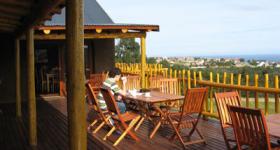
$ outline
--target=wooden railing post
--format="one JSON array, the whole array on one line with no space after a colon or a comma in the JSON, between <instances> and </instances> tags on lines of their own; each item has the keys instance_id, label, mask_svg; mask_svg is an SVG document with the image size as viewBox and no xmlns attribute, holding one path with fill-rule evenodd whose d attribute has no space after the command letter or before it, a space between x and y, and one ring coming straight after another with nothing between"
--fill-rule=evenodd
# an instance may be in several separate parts
<instances>
[{"instance_id":1,"label":"wooden railing post","mask_svg":"<svg viewBox=\"0 0 280 150\"><path fill-rule=\"evenodd\" d=\"M173 72L171 67L169 70L169 78L172 78L173 76Z\"/></svg>"},{"instance_id":2,"label":"wooden railing post","mask_svg":"<svg viewBox=\"0 0 280 150\"><path fill-rule=\"evenodd\" d=\"M84 24L83 17L83 0L67 0L66 3L66 47L67 51L66 55L67 75L67 104L68 120L68 124L69 150L86 150L87 148L86 114L85 91L84 58L84 27L83 22Z\"/></svg>"},{"instance_id":3,"label":"wooden railing post","mask_svg":"<svg viewBox=\"0 0 280 150\"><path fill-rule=\"evenodd\" d=\"M275 94L275 113L279 113L279 94ZM275 88L278 89L279 89L279 82L278 75L275 75Z\"/></svg>"},{"instance_id":4,"label":"wooden railing post","mask_svg":"<svg viewBox=\"0 0 280 150\"><path fill-rule=\"evenodd\" d=\"M259 106L258 96L258 92L255 92L255 108L258 108ZM259 79L258 73L257 75L256 73L254 77L255 87L258 87L258 77Z\"/></svg>"},{"instance_id":5,"label":"wooden railing post","mask_svg":"<svg viewBox=\"0 0 280 150\"><path fill-rule=\"evenodd\" d=\"M234 74L232 72L230 75L230 84L233 85L234 85Z\"/></svg>"},{"instance_id":6,"label":"wooden railing post","mask_svg":"<svg viewBox=\"0 0 280 150\"><path fill-rule=\"evenodd\" d=\"M188 89L192 88L191 87L191 74L190 70L187 71L188 83Z\"/></svg>"},{"instance_id":7,"label":"wooden railing post","mask_svg":"<svg viewBox=\"0 0 280 150\"><path fill-rule=\"evenodd\" d=\"M241 76L242 78L241 74L238 74L237 85L240 86L241 84ZM241 90L238 91L240 96L241 97L243 96L241 95L241 93L242 95Z\"/></svg>"},{"instance_id":8,"label":"wooden railing post","mask_svg":"<svg viewBox=\"0 0 280 150\"><path fill-rule=\"evenodd\" d=\"M210 87L210 92L209 90L210 98L210 112L212 115L213 111L213 87ZM210 82L213 82L213 74L214 73L210 72ZM207 105L206 108L208 105L207 103Z\"/></svg>"},{"instance_id":9,"label":"wooden railing post","mask_svg":"<svg viewBox=\"0 0 280 150\"><path fill-rule=\"evenodd\" d=\"M197 85L196 72L197 71L193 71L193 76L194 84L193 84L195 88Z\"/></svg>"},{"instance_id":10,"label":"wooden railing post","mask_svg":"<svg viewBox=\"0 0 280 150\"><path fill-rule=\"evenodd\" d=\"M178 82L178 92L180 96L182 94L181 90L183 90L181 88L182 82L183 84L182 80L180 80ZM182 72L183 71L179 70L178 75L179 78L182 79Z\"/></svg>"},{"instance_id":11,"label":"wooden railing post","mask_svg":"<svg viewBox=\"0 0 280 150\"><path fill-rule=\"evenodd\" d=\"M249 91L246 91L246 107L249 107ZM245 82L246 86L249 86L249 76L247 73L246 78L246 84Z\"/></svg>"},{"instance_id":12,"label":"wooden railing post","mask_svg":"<svg viewBox=\"0 0 280 150\"><path fill-rule=\"evenodd\" d=\"M268 93L265 93L265 115L269 114L268 113L269 107L269 100ZM265 88L269 88L269 78L268 74L265 74Z\"/></svg>"},{"instance_id":13,"label":"wooden railing post","mask_svg":"<svg viewBox=\"0 0 280 150\"><path fill-rule=\"evenodd\" d=\"M223 84L226 84L227 82L227 73L225 71L223 74Z\"/></svg>"},{"instance_id":14,"label":"wooden railing post","mask_svg":"<svg viewBox=\"0 0 280 150\"><path fill-rule=\"evenodd\" d=\"M36 106L35 87L35 71L34 52L34 31L33 29L29 29L26 35L27 49L27 92L28 105L29 131L29 142L31 146L37 146L37 123Z\"/></svg>"},{"instance_id":15,"label":"wooden railing post","mask_svg":"<svg viewBox=\"0 0 280 150\"><path fill-rule=\"evenodd\" d=\"M15 78L16 76L15 80L15 84L16 92L15 90L16 96L16 116L17 118L21 118L22 114L21 109L21 86L20 82L21 84L20 67L20 42L18 38L16 39L15 40L15 74L16 72Z\"/></svg>"},{"instance_id":16,"label":"wooden railing post","mask_svg":"<svg viewBox=\"0 0 280 150\"><path fill-rule=\"evenodd\" d=\"M183 69L182 73L183 87L183 93L185 94L186 87L185 84L186 86L185 82L186 84L185 79L185 71L187 70Z\"/></svg>"},{"instance_id":17,"label":"wooden railing post","mask_svg":"<svg viewBox=\"0 0 280 150\"><path fill-rule=\"evenodd\" d=\"M200 70L199 72L199 80L203 80L202 76L202 72Z\"/></svg>"}]
</instances>

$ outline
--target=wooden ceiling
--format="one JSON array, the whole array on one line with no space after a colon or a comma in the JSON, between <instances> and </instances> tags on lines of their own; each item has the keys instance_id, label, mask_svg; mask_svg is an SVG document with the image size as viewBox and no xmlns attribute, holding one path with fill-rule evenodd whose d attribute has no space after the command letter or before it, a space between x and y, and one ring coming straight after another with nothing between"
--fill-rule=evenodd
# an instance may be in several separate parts
<instances>
[{"instance_id":1,"label":"wooden ceiling","mask_svg":"<svg viewBox=\"0 0 280 150\"><path fill-rule=\"evenodd\" d=\"M33 27L33 26L42 24L44 20L50 20L53 14L60 13L61 9L63 8L65 4L65 0L0 0L0 33L5 33L14 34L18 36L22 35L27 29Z\"/></svg>"}]
</instances>

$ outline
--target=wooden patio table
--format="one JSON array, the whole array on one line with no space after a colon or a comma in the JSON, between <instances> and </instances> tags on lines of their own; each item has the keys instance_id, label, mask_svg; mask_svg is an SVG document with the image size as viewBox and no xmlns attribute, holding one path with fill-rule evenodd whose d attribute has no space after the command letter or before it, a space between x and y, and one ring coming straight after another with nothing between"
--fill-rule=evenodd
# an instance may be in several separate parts
<instances>
[{"instance_id":1,"label":"wooden patio table","mask_svg":"<svg viewBox=\"0 0 280 150\"><path fill-rule=\"evenodd\" d=\"M139 95L134 96L129 94L126 95L126 99L129 100L135 101L137 103L140 110L139 110L142 114L143 117L139 122L135 129L136 131L145 119L153 121L153 120L151 117L152 111L161 111L161 110L158 105L154 105L160 103L168 103L173 101L182 100L184 99L184 96L175 95L171 94L164 93L156 91L151 91L149 97L145 96L145 94ZM155 127L151 133L149 137L152 138L162 123L163 120L165 120L165 116L161 116L161 119L156 123ZM151 108L155 108L153 109L151 111ZM163 113L161 112L161 114L165 114Z\"/></svg>"},{"instance_id":2,"label":"wooden patio table","mask_svg":"<svg viewBox=\"0 0 280 150\"><path fill-rule=\"evenodd\" d=\"M278 141L279 143L280 138L280 114L272 114L270 115L269 115L266 117L268 129L270 136L274 137L279 139Z\"/></svg>"}]
</instances>

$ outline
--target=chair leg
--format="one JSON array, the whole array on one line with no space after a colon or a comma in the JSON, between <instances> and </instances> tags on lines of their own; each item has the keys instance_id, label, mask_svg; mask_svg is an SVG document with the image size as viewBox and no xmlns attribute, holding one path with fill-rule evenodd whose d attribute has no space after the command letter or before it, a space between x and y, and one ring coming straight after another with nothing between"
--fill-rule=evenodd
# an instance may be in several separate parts
<instances>
[{"instance_id":1,"label":"chair leg","mask_svg":"<svg viewBox=\"0 0 280 150\"><path fill-rule=\"evenodd\" d=\"M181 143L183 147L184 148L185 148L183 139L182 138L178 130L179 128L180 127L176 128L175 126L172 122L172 118L171 120L170 116L168 116L168 120L175 132Z\"/></svg>"},{"instance_id":2,"label":"chair leg","mask_svg":"<svg viewBox=\"0 0 280 150\"><path fill-rule=\"evenodd\" d=\"M102 122L93 132L93 134L97 133L105 124L109 119L110 117L109 115L104 122L103 120Z\"/></svg>"},{"instance_id":3,"label":"chair leg","mask_svg":"<svg viewBox=\"0 0 280 150\"><path fill-rule=\"evenodd\" d=\"M107 133L103 139L104 140L106 140L108 136L109 137L116 129L116 127L114 125L108 133Z\"/></svg>"},{"instance_id":4,"label":"chair leg","mask_svg":"<svg viewBox=\"0 0 280 150\"><path fill-rule=\"evenodd\" d=\"M113 146L117 146L122 139L124 138L127 133L133 134L130 132L129 132L131 129L137 122L140 118L140 116L139 116L137 117L131 121L127 128L125 130L122 134L116 141L113 145ZM139 141L138 137L136 140L137 141Z\"/></svg>"},{"instance_id":5,"label":"chair leg","mask_svg":"<svg viewBox=\"0 0 280 150\"><path fill-rule=\"evenodd\" d=\"M161 125L161 121L159 121L151 133L149 137L151 140Z\"/></svg>"},{"instance_id":6,"label":"chair leg","mask_svg":"<svg viewBox=\"0 0 280 150\"><path fill-rule=\"evenodd\" d=\"M94 134L98 132L105 124L104 120L92 133Z\"/></svg>"},{"instance_id":7,"label":"chair leg","mask_svg":"<svg viewBox=\"0 0 280 150\"><path fill-rule=\"evenodd\" d=\"M199 129L196 128L196 131L202 140L204 140L204 144L206 144L206 140L205 142L204 137L199 130Z\"/></svg>"},{"instance_id":8,"label":"chair leg","mask_svg":"<svg viewBox=\"0 0 280 150\"><path fill-rule=\"evenodd\" d=\"M142 124L145 118L143 116L136 126L134 130L135 131L139 130L138 129Z\"/></svg>"},{"instance_id":9,"label":"chair leg","mask_svg":"<svg viewBox=\"0 0 280 150\"><path fill-rule=\"evenodd\" d=\"M225 132L226 128L225 130L222 126L221 129L222 127L222 132L225 143L228 150L232 149L231 148L228 140Z\"/></svg>"},{"instance_id":10,"label":"chair leg","mask_svg":"<svg viewBox=\"0 0 280 150\"><path fill-rule=\"evenodd\" d=\"M90 126L94 126L98 121L99 120L94 120L90 125Z\"/></svg>"}]
</instances>

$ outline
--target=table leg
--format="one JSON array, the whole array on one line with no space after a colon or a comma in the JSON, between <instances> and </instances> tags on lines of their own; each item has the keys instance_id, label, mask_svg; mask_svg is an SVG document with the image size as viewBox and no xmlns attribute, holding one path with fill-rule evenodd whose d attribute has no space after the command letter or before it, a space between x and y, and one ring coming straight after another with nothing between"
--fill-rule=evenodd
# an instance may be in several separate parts
<instances>
[{"instance_id":1,"label":"table leg","mask_svg":"<svg viewBox=\"0 0 280 150\"><path fill-rule=\"evenodd\" d=\"M47 74L47 93L49 93L49 87L50 89L49 82L49 76Z\"/></svg>"}]
</instances>

